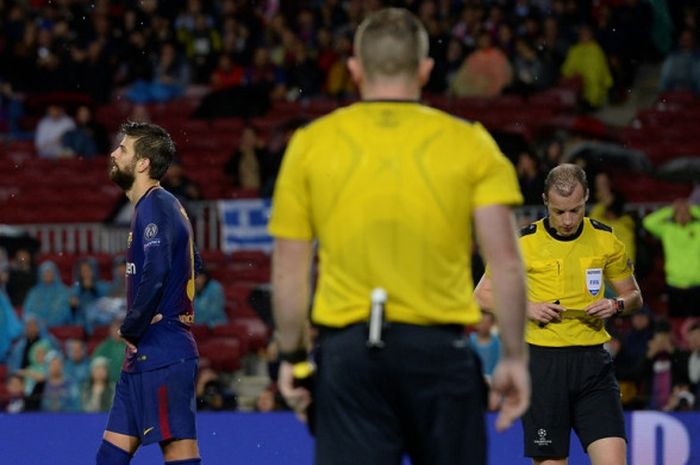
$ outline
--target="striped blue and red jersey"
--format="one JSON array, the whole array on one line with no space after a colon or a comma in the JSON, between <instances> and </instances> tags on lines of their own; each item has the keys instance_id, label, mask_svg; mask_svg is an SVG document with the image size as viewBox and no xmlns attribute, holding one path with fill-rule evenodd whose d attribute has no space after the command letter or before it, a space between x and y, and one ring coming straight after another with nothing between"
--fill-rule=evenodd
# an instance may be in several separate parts
<instances>
[{"instance_id":1,"label":"striped blue and red jersey","mask_svg":"<svg viewBox=\"0 0 700 465\"><path fill-rule=\"evenodd\" d=\"M120 328L122 336L136 345L139 350L134 354L127 351L123 367L124 372L138 372L152 370L183 360L198 357L198 350L190 328L194 320L195 272L199 270L201 263L194 246L192 228L184 209L177 199L163 188L153 186L138 200L132 219L128 242L126 279L127 291L127 314ZM163 319L155 324L149 324L156 314L162 314Z\"/></svg>"}]
</instances>

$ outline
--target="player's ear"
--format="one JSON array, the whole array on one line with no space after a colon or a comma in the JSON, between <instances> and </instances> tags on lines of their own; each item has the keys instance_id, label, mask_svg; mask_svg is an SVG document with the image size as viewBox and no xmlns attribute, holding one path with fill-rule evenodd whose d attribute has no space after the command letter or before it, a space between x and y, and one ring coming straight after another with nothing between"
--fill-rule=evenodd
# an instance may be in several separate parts
<instances>
[{"instance_id":1,"label":"player's ear","mask_svg":"<svg viewBox=\"0 0 700 465\"><path fill-rule=\"evenodd\" d=\"M546 193L543 193L542 196L543 203L545 206L546 207L548 202L547 195Z\"/></svg>"},{"instance_id":2,"label":"player's ear","mask_svg":"<svg viewBox=\"0 0 700 465\"><path fill-rule=\"evenodd\" d=\"M141 157L137 162L137 168L138 172L148 172L150 168L150 159L149 159L145 157Z\"/></svg>"}]
</instances>

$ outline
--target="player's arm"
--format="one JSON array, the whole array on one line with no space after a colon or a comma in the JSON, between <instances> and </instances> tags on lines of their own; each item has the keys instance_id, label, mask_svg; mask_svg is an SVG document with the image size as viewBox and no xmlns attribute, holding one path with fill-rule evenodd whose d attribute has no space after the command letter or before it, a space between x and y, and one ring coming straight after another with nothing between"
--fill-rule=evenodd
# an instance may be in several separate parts
<instances>
[{"instance_id":1,"label":"player's arm","mask_svg":"<svg viewBox=\"0 0 700 465\"><path fill-rule=\"evenodd\" d=\"M155 224L158 228L158 232L154 238L144 242L144 256L143 269L141 273L141 279L137 286L133 302L120 328L120 335L129 342L136 346L156 315L162 296L165 283L172 266L171 239L171 227L168 222L161 218L155 222L145 222L149 224Z\"/></svg>"},{"instance_id":2,"label":"player's arm","mask_svg":"<svg viewBox=\"0 0 700 465\"><path fill-rule=\"evenodd\" d=\"M507 428L520 416L525 412L529 404L530 392L530 382L527 364L527 351L524 342L524 332L526 301L526 289L523 266L515 234L515 225L512 213L509 207L502 205L490 205L475 209L476 230L481 251L490 267L491 281L488 286L492 291L492 307L499 316L502 347L502 356L494 372L492 380L492 388L496 394L502 396L502 404L496 425L499 430Z\"/></svg>"}]
</instances>

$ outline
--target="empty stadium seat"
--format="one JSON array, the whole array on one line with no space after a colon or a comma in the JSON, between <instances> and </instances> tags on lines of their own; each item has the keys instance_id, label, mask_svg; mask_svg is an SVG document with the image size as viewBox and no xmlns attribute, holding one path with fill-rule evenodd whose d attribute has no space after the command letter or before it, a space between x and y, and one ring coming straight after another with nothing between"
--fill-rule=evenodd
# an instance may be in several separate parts
<instances>
[{"instance_id":1,"label":"empty stadium seat","mask_svg":"<svg viewBox=\"0 0 700 465\"><path fill-rule=\"evenodd\" d=\"M209 361L212 369L228 372L233 372L239 369L241 365L240 359L242 355L241 348L239 340L233 337L221 337L219 338L210 338L198 345L200 357Z\"/></svg>"},{"instance_id":2,"label":"empty stadium seat","mask_svg":"<svg viewBox=\"0 0 700 465\"><path fill-rule=\"evenodd\" d=\"M61 326L57 326L48 328L48 329L51 334L62 342L71 339L85 340L85 331L83 326L77 325L65 325Z\"/></svg>"}]
</instances>

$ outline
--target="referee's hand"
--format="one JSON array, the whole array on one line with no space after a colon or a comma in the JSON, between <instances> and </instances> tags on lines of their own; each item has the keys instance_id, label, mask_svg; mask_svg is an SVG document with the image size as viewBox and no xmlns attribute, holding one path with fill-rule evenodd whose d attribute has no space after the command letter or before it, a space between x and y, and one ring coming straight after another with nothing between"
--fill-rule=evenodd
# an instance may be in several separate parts
<instances>
[{"instance_id":1,"label":"referee's hand","mask_svg":"<svg viewBox=\"0 0 700 465\"><path fill-rule=\"evenodd\" d=\"M311 402L311 393L305 388L295 386L294 381L293 364L283 361L280 364L278 378L278 388L288 406L295 412L299 420L305 423L307 422L307 410Z\"/></svg>"},{"instance_id":2,"label":"referee's hand","mask_svg":"<svg viewBox=\"0 0 700 465\"><path fill-rule=\"evenodd\" d=\"M490 400L500 406L495 426L497 431L502 431L510 427L529 408L531 387L527 360L526 356L515 358L502 358L496 367L492 377L490 395L495 397Z\"/></svg>"},{"instance_id":3,"label":"referee's hand","mask_svg":"<svg viewBox=\"0 0 700 465\"><path fill-rule=\"evenodd\" d=\"M546 302L529 302L527 306L527 314L528 318L537 322L543 325L545 325L551 322L557 322L561 320L562 313L566 311L566 308L558 304L558 300L556 303Z\"/></svg>"}]
</instances>

